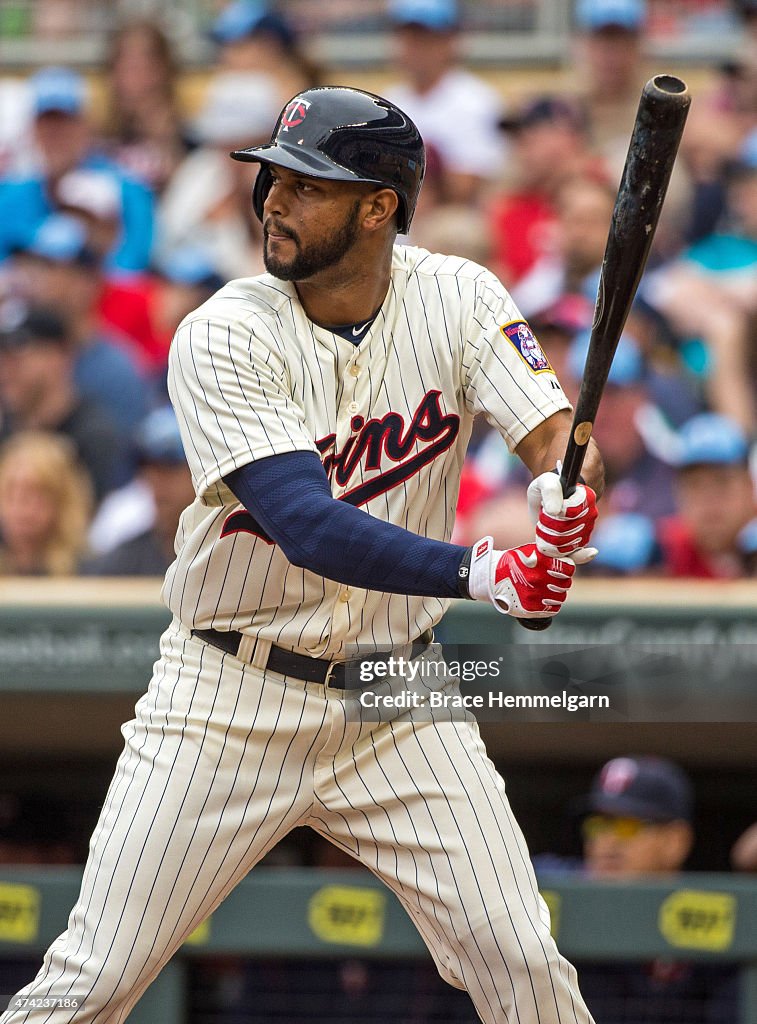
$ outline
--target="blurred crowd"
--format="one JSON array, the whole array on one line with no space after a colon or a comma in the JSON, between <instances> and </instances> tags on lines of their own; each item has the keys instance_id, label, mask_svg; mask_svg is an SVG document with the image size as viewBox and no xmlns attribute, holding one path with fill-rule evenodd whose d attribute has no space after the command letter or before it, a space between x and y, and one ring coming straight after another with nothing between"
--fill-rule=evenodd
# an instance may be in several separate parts
<instances>
[{"instance_id":1,"label":"blurred crowd","mask_svg":"<svg viewBox=\"0 0 757 1024\"><path fill-rule=\"evenodd\" d=\"M199 102L189 110L180 100L181 69L167 32L157 20L131 21L112 31L107 59L94 79L71 67L45 66L23 80L0 82L0 107L12 89L14 114L0 129L0 575L162 574L172 559L176 521L194 494L164 384L167 354L175 326L226 280L262 272L261 227L250 206L256 166L228 160L228 151L267 140L282 104L301 88L339 80L311 60L297 25L260 0L231 0L210 25L215 57ZM754 440L757 423L757 0L729 0L742 25L742 43L729 62L711 67L698 87L646 273L619 347L594 432L606 462L608 486L596 535L600 554L587 573L712 578L751 577L757 566ZM428 173L408 243L485 263L499 275L531 324L570 398L577 397L609 222L641 88L652 73L644 41L649 12L644 0L576 0L572 68L553 89L507 98L460 60L466 28L455 0L387 0L384 9L392 49L384 92L416 120L429 147ZM499 546L518 544L530 534L523 467L486 422L477 423L463 475L455 540L464 544L490 532Z\"/></svg>"}]
</instances>

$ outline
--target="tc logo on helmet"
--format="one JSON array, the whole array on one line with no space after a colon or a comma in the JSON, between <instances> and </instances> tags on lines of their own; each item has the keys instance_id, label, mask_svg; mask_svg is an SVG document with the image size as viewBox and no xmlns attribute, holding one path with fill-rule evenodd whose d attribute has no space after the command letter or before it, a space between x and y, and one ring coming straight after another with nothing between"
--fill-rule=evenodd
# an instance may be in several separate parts
<instances>
[{"instance_id":1,"label":"tc logo on helmet","mask_svg":"<svg viewBox=\"0 0 757 1024\"><path fill-rule=\"evenodd\" d=\"M291 101L284 110L281 121L281 131L287 131L300 125L304 120L311 105L311 102L298 97Z\"/></svg>"}]
</instances>

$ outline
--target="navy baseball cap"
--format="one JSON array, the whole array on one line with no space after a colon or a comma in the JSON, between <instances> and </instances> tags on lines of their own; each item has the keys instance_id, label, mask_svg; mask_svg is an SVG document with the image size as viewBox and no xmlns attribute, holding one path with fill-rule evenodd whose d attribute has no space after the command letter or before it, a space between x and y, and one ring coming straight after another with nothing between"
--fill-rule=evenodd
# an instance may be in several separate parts
<instances>
[{"instance_id":1,"label":"navy baseball cap","mask_svg":"<svg viewBox=\"0 0 757 1024\"><path fill-rule=\"evenodd\" d=\"M67 326L65 322L56 311L46 307L36 306L29 306L22 302L8 301L0 308L0 351L9 351L21 349L29 345L67 345L69 341Z\"/></svg>"},{"instance_id":2,"label":"navy baseball cap","mask_svg":"<svg viewBox=\"0 0 757 1024\"><path fill-rule=\"evenodd\" d=\"M576 22L579 28L589 32L598 31L610 27L617 27L633 32L639 31L642 27L646 18L646 5L645 0L578 0L576 11Z\"/></svg>"},{"instance_id":3,"label":"navy baseball cap","mask_svg":"<svg viewBox=\"0 0 757 1024\"><path fill-rule=\"evenodd\" d=\"M617 757L605 764L595 778L588 796L583 803L585 813L596 813L619 817L635 817L654 822L667 822L677 820L691 821L693 812L693 790L687 775L677 764L664 758L648 756Z\"/></svg>"},{"instance_id":4,"label":"navy baseball cap","mask_svg":"<svg viewBox=\"0 0 757 1024\"><path fill-rule=\"evenodd\" d=\"M47 113L56 112L72 116L81 114L86 104L86 87L83 77L70 68L60 67L48 67L41 70L31 77L30 84L34 115L39 116Z\"/></svg>"},{"instance_id":5,"label":"navy baseball cap","mask_svg":"<svg viewBox=\"0 0 757 1024\"><path fill-rule=\"evenodd\" d=\"M166 405L152 411L144 418L135 431L134 439L137 456L140 462L167 465L177 465L186 463L185 454L176 416L172 408Z\"/></svg>"},{"instance_id":6,"label":"navy baseball cap","mask_svg":"<svg viewBox=\"0 0 757 1024\"><path fill-rule=\"evenodd\" d=\"M691 418L682 426L679 432L680 446L676 462L679 468L684 468L699 465L746 465L748 461L749 446L746 437L738 424L726 416L712 413L704 413Z\"/></svg>"},{"instance_id":7,"label":"navy baseball cap","mask_svg":"<svg viewBox=\"0 0 757 1024\"><path fill-rule=\"evenodd\" d=\"M505 115L499 122L499 127L505 132L516 132L544 124L563 124L580 133L585 133L588 129L586 117L578 105L563 97L553 96L542 96L527 102L519 112L514 115Z\"/></svg>"},{"instance_id":8,"label":"navy baseball cap","mask_svg":"<svg viewBox=\"0 0 757 1024\"><path fill-rule=\"evenodd\" d=\"M418 25L431 30L440 32L453 30L459 26L459 13L456 0L390 0L389 9L389 17L395 25Z\"/></svg>"}]
</instances>

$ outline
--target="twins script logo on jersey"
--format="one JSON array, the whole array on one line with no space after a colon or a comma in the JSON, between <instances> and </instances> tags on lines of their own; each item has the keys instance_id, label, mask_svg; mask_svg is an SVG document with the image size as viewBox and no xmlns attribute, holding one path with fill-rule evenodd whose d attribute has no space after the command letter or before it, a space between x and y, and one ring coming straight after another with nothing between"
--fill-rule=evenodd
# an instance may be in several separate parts
<instances>
[{"instance_id":1,"label":"twins script logo on jersey","mask_svg":"<svg viewBox=\"0 0 757 1024\"><path fill-rule=\"evenodd\" d=\"M455 414L445 414L442 408L440 390L431 390L422 399L408 425L400 414L393 412L366 421L363 416L354 416L351 423L353 434L340 450L336 450L336 435L332 433L316 441L327 475L334 478L339 486L346 487L360 465L366 470L381 471L341 494L338 499L358 507L408 480L453 444L459 432L460 418ZM220 536L226 537L239 532L250 533L272 544L271 538L249 512L245 510L232 513L225 521ZM389 468L381 470L388 460Z\"/></svg>"},{"instance_id":2,"label":"twins script logo on jersey","mask_svg":"<svg viewBox=\"0 0 757 1024\"><path fill-rule=\"evenodd\" d=\"M521 357L534 373L554 372L544 352L526 321L519 320L510 322L500 328L501 333L513 346Z\"/></svg>"},{"instance_id":3,"label":"twins script logo on jersey","mask_svg":"<svg viewBox=\"0 0 757 1024\"><path fill-rule=\"evenodd\" d=\"M291 128L297 127L303 123L311 105L310 101L297 97L288 104L282 116L281 123L281 131L287 131Z\"/></svg>"}]
</instances>

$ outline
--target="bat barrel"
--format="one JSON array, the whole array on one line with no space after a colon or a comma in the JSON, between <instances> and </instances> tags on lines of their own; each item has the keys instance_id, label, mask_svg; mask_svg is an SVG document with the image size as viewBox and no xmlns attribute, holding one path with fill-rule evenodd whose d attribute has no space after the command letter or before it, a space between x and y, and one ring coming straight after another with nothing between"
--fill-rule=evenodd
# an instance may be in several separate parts
<instances>
[{"instance_id":1,"label":"bat barrel","mask_svg":"<svg viewBox=\"0 0 757 1024\"><path fill-rule=\"evenodd\" d=\"M616 349L648 257L691 101L687 85L675 76L662 74L652 78L643 89L614 209L601 270L590 340L581 388L575 409L572 431L563 461L561 483L565 496L572 494L577 483L598 408ZM549 625L550 619L522 620L522 625L533 630L543 630Z\"/></svg>"},{"instance_id":2,"label":"bat barrel","mask_svg":"<svg viewBox=\"0 0 757 1024\"><path fill-rule=\"evenodd\" d=\"M687 85L674 75L660 74L649 80L643 90L614 209L601 271L586 367L575 412L573 435L563 465L562 481L565 493L569 495L576 485L593 424L614 354L647 260L667 189L691 100Z\"/></svg>"}]
</instances>

